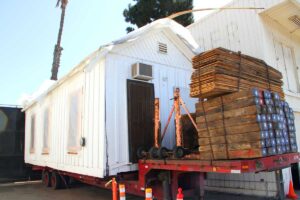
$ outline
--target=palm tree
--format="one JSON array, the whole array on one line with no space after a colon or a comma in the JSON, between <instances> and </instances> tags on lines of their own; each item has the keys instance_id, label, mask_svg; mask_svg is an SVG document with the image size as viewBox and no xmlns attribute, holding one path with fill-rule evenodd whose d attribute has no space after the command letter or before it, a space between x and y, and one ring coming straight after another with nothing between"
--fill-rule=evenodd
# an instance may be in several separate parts
<instances>
[{"instance_id":1,"label":"palm tree","mask_svg":"<svg viewBox=\"0 0 300 200\"><path fill-rule=\"evenodd\" d=\"M64 23L65 13L66 7L68 3L68 0L58 0L56 6L57 7L60 5L62 11L61 14L60 24L58 36L57 43L55 46L53 56L54 56L53 58L52 71L51 69L52 74L51 76L51 80L57 80L58 69L60 64L60 61L61 53L63 49L61 46L61 41L63 29Z\"/></svg>"}]
</instances>

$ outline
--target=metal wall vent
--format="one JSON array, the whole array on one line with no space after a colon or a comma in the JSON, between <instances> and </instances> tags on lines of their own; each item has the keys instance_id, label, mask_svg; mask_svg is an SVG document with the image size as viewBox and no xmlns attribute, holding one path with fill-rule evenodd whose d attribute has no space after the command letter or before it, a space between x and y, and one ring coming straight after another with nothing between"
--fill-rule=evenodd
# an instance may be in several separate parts
<instances>
[{"instance_id":1,"label":"metal wall vent","mask_svg":"<svg viewBox=\"0 0 300 200\"><path fill-rule=\"evenodd\" d=\"M167 54L168 53L167 44L159 42L158 45L158 50L160 53Z\"/></svg>"},{"instance_id":2,"label":"metal wall vent","mask_svg":"<svg viewBox=\"0 0 300 200\"><path fill-rule=\"evenodd\" d=\"M300 17L296 15L289 17L288 19L298 26L299 28L300 26Z\"/></svg>"}]
</instances>

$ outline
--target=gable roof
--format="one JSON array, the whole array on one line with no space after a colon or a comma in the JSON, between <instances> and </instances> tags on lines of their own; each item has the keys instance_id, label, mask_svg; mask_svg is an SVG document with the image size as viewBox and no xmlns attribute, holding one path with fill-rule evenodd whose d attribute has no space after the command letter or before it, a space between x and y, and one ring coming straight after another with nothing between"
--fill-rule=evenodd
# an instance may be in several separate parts
<instances>
[{"instance_id":1,"label":"gable roof","mask_svg":"<svg viewBox=\"0 0 300 200\"><path fill-rule=\"evenodd\" d=\"M289 3L294 6L299 7L300 5L300 1L298 0L275 0L271 1L271 0L263 2L263 4L259 4L254 1L232 0L226 4L218 9L217 9L213 11L201 18L196 21L188 26L186 28L190 30L191 29L198 24L208 19L221 12L227 11L223 9L223 11L221 8L228 8L232 7L233 8L237 6L234 4L242 5L240 6L245 8L250 7L248 8L253 7L253 4L257 6L258 7L262 7L256 5L263 5L264 8L259 11L258 10L258 14L263 13L275 7L280 6L280 4L285 4ZM259 1L261 0L256 0Z\"/></svg>"},{"instance_id":2,"label":"gable roof","mask_svg":"<svg viewBox=\"0 0 300 200\"><path fill-rule=\"evenodd\" d=\"M81 71L95 58L99 59L106 56L109 52L120 47L121 45L135 42L138 39L153 31L162 30L166 32L168 37L170 37L170 40L190 61L194 55L199 53L199 47L188 29L187 29L173 20L166 18L163 19L157 20L138 29L124 36L119 39L105 45L100 46L100 48L88 56L84 59L68 73L57 81L47 81L42 85L38 91L31 95L23 104L24 110L29 108L50 92L77 73L77 72Z\"/></svg>"},{"instance_id":3,"label":"gable roof","mask_svg":"<svg viewBox=\"0 0 300 200\"><path fill-rule=\"evenodd\" d=\"M100 50L106 48L108 48L109 51L121 44L129 43L133 42L141 37L142 37L148 33L157 30L164 30L169 34L174 35L189 49L179 49L181 50L183 54L190 54L190 53L194 54L194 55L199 53L199 47L198 45L191 34L190 31L178 23L173 20L168 18L163 18L165 19L160 19L155 21L140 28L124 36L119 39L107 44L100 47ZM179 43L179 41L176 42Z\"/></svg>"}]
</instances>

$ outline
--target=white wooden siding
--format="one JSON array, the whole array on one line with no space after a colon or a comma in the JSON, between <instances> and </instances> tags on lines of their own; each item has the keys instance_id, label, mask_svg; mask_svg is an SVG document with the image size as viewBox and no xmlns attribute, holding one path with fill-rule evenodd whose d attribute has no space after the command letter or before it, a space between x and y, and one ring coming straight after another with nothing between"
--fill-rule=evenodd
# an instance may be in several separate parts
<instances>
[{"instance_id":1,"label":"white wooden siding","mask_svg":"<svg viewBox=\"0 0 300 200\"><path fill-rule=\"evenodd\" d=\"M96 172L102 178L105 174L105 167L106 159L105 154L106 150L105 139L105 78L105 59L100 59L96 57L89 64L85 70L85 78L84 89L85 93L84 98L84 117L83 115L84 122L83 131L83 135L86 139L86 147L83 148L84 153L83 162L84 167L88 168L92 168L98 171Z\"/></svg>"},{"instance_id":2,"label":"white wooden siding","mask_svg":"<svg viewBox=\"0 0 300 200\"><path fill-rule=\"evenodd\" d=\"M128 140L127 103L127 92L126 83L127 79L132 79L131 74L131 65L137 62L148 64L153 66L153 78L150 82L154 83L155 97L160 98L161 112L161 118L162 128L166 124L167 118L172 106L173 101L169 100L173 97L173 91L175 87L186 88L182 93L184 99L193 113L196 99L191 99L186 91L188 91L190 81L190 77L192 72L191 62L186 58L181 53L162 31L155 34L150 34L141 40L132 45L126 47L124 52L123 48L112 51L106 58L106 107L108 108L106 112L106 123L108 139L108 163L110 171L110 175L123 171L129 171L138 167L129 163ZM175 143L174 135L175 131L173 120L172 119L163 143L167 148L172 148ZM168 54L162 54L157 51L158 41L168 45Z\"/></svg>"},{"instance_id":3,"label":"white wooden siding","mask_svg":"<svg viewBox=\"0 0 300 200\"><path fill-rule=\"evenodd\" d=\"M35 152L31 154L28 148L28 141L30 141L30 134L25 135L25 162L40 166L46 166L61 170L70 171L76 173L99 177L103 177L104 173L104 169L103 168L105 159L104 154L104 138L99 137L104 135L104 74L104 64L94 63L94 66L88 73L80 72L55 89L33 106L26 111L26 133L30 130L30 126L28 118L34 113L36 116ZM68 142L69 120L69 112L70 95L79 88L81 91L84 86L83 96L85 97L82 103L82 121L83 125L81 131L80 137L86 137L86 146L81 148L77 155L68 154L68 150L67 146ZM49 111L51 112L51 127L49 133L49 154L42 154L43 144L43 118L45 107L49 107ZM88 110L88 106L93 104L94 101L98 101L92 111ZM98 123L89 124L89 122L97 119Z\"/></svg>"},{"instance_id":4,"label":"white wooden siding","mask_svg":"<svg viewBox=\"0 0 300 200\"><path fill-rule=\"evenodd\" d=\"M155 30L136 38L134 42L126 42L113 47L113 49L105 55L101 52L96 53L75 69L82 69L77 74L68 76L64 82L26 110L26 138L25 161L32 164L42 166L48 166L60 170L98 177L103 177L109 175L114 175L120 172L125 172L138 169L136 164L129 163L127 108L127 90L126 83L127 79L131 79L131 65L137 62L140 62L152 65L153 69L154 79L150 82L154 83L155 91L155 96L161 98L161 109L162 127L165 123L173 102L170 100L173 96L173 88L178 87L183 89L184 99L193 113L195 100L188 98L188 91L190 79L192 71L191 61L178 48L179 43L173 42L174 32L172 36L168 35L168 31L159 31ZM68 150L67 146L68 142L70 95L81 88L83 88L82 109L82 128L80 136L86 140L86 145L79 150L77 154L68 154ZM51 129L49 133L50 144L49 147L49 155L42 155L43 137L42 117L45 107L49 107L51 114ZM28 146L30 139L30 135L28 131L30 128L30 117L33 112L36 116L36 120L37 128L35 142L36 140L36 151L30 155ZM171 122L164 144L170 148L174 146L174 126ZM165 54L158 53L158 42L166 44L169 51ZM193 54L190 50L189 54Z\"/></svg>"}]
</instances>

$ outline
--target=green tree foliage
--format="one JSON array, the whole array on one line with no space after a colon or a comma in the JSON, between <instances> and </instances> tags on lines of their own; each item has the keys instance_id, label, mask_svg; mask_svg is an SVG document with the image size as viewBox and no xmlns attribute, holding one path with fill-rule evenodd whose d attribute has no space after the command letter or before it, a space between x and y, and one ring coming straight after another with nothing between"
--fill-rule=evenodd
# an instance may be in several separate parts
<instances>
[{"instance_id":1,"label":"green tree foliage","mask_svg":"<svg viewBox=\"0 0 300 200\"><path fill-rule=\"evenodd\" d=\"M158 19L166 17L177 12L193 9L193 0L134 0L136 3L133 5L129 4L127 9L123 10L123 16L125 17L125 21L132 24L138 26L136 27L141 27ZM194 22L193 15L191 12L190 14L186 14L175 18L176 21L184 26L186 26ZM131 32L135 29L132 27L127 27L127 32Z\"/></svg>"}]
</instances>

